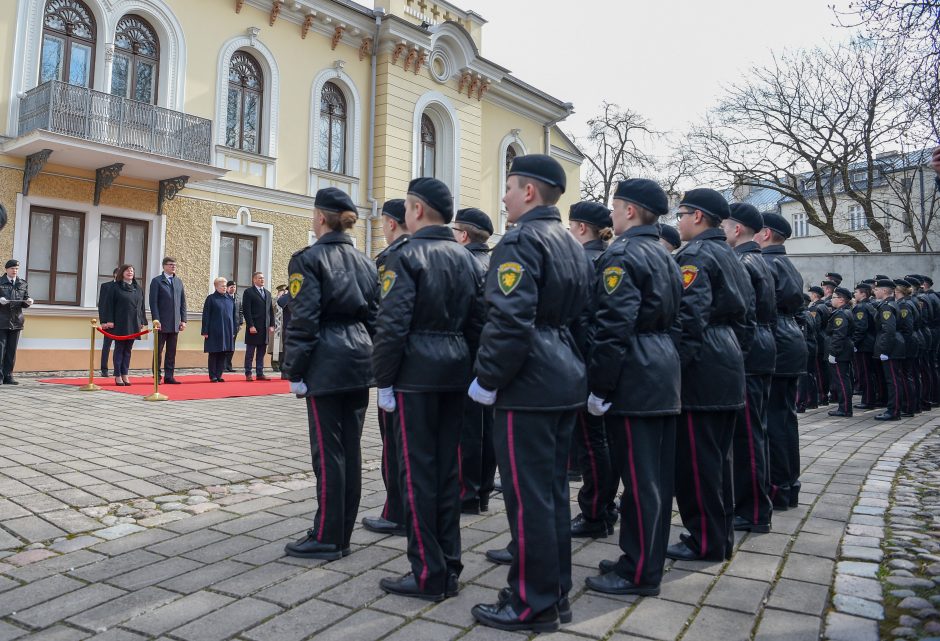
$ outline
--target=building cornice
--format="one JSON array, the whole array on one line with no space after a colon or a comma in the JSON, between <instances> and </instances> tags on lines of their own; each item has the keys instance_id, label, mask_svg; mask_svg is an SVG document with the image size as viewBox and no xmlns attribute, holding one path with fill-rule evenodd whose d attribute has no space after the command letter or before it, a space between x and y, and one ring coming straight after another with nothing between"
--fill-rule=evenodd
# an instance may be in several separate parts
<instances>
[{"instance_id":1,"label":"building cornice","mask_svg":"<svg viewBox=\"0 0 940 641\"><path fill-rule=\"evenodd\" d=\"M200 191L228 196L236 198L245 198L270 204L302 209L312 211L314 206L315 198L311 196L240 183L228 180L209 180L192 185L185 195L187 197L193 197L194 192Z\"/></svg>"}]
</instances>

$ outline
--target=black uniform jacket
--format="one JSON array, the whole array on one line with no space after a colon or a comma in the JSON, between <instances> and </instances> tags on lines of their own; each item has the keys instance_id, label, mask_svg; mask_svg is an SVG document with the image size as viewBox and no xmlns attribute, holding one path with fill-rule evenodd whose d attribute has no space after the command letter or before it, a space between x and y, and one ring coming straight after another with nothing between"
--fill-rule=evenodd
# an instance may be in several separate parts
<instances>
[{"instance_id":1,"label":"black uniform jacket","mask_svg":"<svg viewBox=\"0 0 940 641\"><path fill-rule=\"evenodd\" d=\"M797 324L802 331L807 350L808 358L815 359L818 330L818 317L807 309L802 309L795 317Z\"/></svg>"},{"instance_id":2,"label":"black uniform jacket","mask_svg":"<svg viewBox=\"0 0 940 641\"><path fill-rule=\"evenodd\" d=\"M817 339L817 353L821 359L827 358L826 343L826 331L833 309L823 298L810 304L810 310L816 313L820 320L819 327L819 331Z\"/></svg>"},{"instance_id":3,"label":"black uniform jacket","mask_svg":"<svg viewBox=\"0 0 940 641\"><path fill-rule=\"evenodd\" d=\"M591 285L588 290L585 304L579 319L571 325L571 329L580 354L587 365L589 348L595 331L595 320L597 305L597 276L596 265L599 258L607 249L608 243L598 238L582 245L590 274L592 275Z\"/></svg>"},{"instance_id":4,"label":"black uniform jacket","mask_svg":"<svg viewBox=\"0 0 940 641\"><path fill-rule=\"evenodd\" d=\"M853 343L858 352L869 354L873 352L874 348L875 338L877 330L874 317L875 313L875 309L871 302L865 301L857 302L852 310L854 324L853 331Z\"/></svg>"},{"instance_id":5,"label":"black uniform jacket","mask_svg":"<svg viewBox=\"0 0 940 641\"><path fill-rule=\"evenodd\" d=\"M609 244L605 241L600 239L595 239L583 244L582 246L586 255L593 264L606 250Z\"/></svg>"},{"instance_id":6,"label":"black uniform jacket","mask_svg":"<svg viewBox=\"0 0 940 641\"><path fill-rule=\"evenodd\" d=\"M494 250L485 286L486 311L487 315L475 364L475 372L483 389L498 390L496 408L512 410L555 411L582 407L587 399L586 369L570 329L583 310L593 278L583 248L564 228L558 208L542 206L531 210L522 216Z\"/></svg>"},{"instance_id":7,"label":"black uniform jacket","mask_svg":"<svg viewBox=\"0 0 940 641\"><path fill-rule=\"evenodd\" d=\"M381 282L382 299L379 311L373 358L378 388L394 387L397 391L422 392L465 390L471 381L472 352L477 343L482 322L481 283L476 259L454 240L451 230L442 224L420 229L389 252Z\"/></svg>"},{"instance_id":8,"label":"black uniform jacket","mask_svg":"<svg viewBox=\"0 0 940 641\"><path fill-rule=\"evenodd\" d=\"M675 258L680 268L683 286L679 315L678 347L682 368L682 406L683 410L714 411L738 409L744 407L744 356L751 346L754 332L753 317L748 327L748 305L753 306L754 293L743 268L726 242L724 231L712 227L698 235L677 252Z\"/></svg>"},{"instance_id":9,"label":"black uniform jacket","mask_svg":"<svg viewBox=\"0 0 940 641\"><path fill-rule=\"evenodd\" d=\"M827 339L827 356L834 356L838 362L847 362L853 360L854 346L852 339L854 326L852 311L846 307L838 309L832 309L825 332Z\"/></svg>"},{"instance_id":10,"label":"black uniform jacket","mask_svg":"<svg viewBox=\"0 0 940 641\"><path fill-rule=\"evenodd\" d=\"M932 310L928 304L923 294L915 294L910 298L916 307L918 313L915 319L915 333L917 334L919 343L919 350L921 354L925 353L929 348L931 344L931 333L930 326L932 322Z\"/></svg>"},{"instance_id":11,"label":"black uniform jacket","mask_svg":"<svg viewBox=\"0 0 940 641\"><path fill-rule=\"evenodd\" d=\"M937 297L934 292L924 292L919 294L929 310L929 318L926 322L927 328L927 334L930 340L930 351L935 351L940 343L940 298Z\"/></svg>"},{"instance_id":12,"label":"black uniform jacket","mask_svg":"<svg viewBox=\"0 0 940 641\"><path fill-rule=\"evenodd\" d=\"M772 245L762 249L762 255L771 267L775 283L775 296L777 308L777 321L773 332L776 343L776 363L774 376L781 378L796 377L806 372L807 356L807 343L797 325L794 317L802 307L803 301L802 297L803 281L801 276L787 256L784 245Z\"/></svg>"},{"instance_id":13,"label":"black uniform jacket","mask_svg":"<svg viewBox=\"0 0 940 641\"><path fill-rule=\"evenodd\" d=\"M886 299L874 302L877 333L874 348L874 354L879 357L885 355L894 360L903 359L906 352L903 338L897 330L898 316L898 310L894 301Z\"/></svg>"},{"instance_id":14,"label":"black uniform jacket","mask_svg":"<svg viewBox=\"0 0 940 641\"><path fill-rule=\"evenodd\" d=\"M919 321L916 305L909 296L895 300L895 305L898 310L897 331L902 336L905 347L905 358L916 358L919 351L919 338L916 332L916 326Z\"/></svg>"},{"instance_id":15,"label":"black uniform jacket","mask_svg":"<svg viewBox=\"0 0 940 641\"><path fill-rule=\"evenodd\" d=\"M398 237L375 257L375 262L380 278L384 270L385 264L391 251L408 240L409 236L407 234Z\"/></svg>"},{"instance_id":16,"label":"black uniform jacket","mask_svg":"<svg viewBox=\"0 0 940 641\"><path fill-rule=\"evenodd\" d=\"M474 258L478 261L482 268L484 273L488 270L490 261L490 247L484 243L469 243L464 247L473 254Z\"/></svg>"},{"instance_id":17,"label":"black uniform jacket","mask_svg":"<svg viewBox=\"0 0 940 641\"><path fill-rule=\"evenodd\" d=\"M0 297L4 297L10 302L5 305L0 305L0 330L21 330L24 326L24 320L23 309L30 306L25 300L29 298L27 282L17 277L13 283L4 273L0 278Z\"/></svg>"},{"instance_id":18,"label":"black uniform jacket","mask_svg":"<svg viewBox=\"0 0 940 641\"><path fill-rule=\"evenodd\" d=\"M776 345L773 332L777 319L777 310L775 288L773 273L767 261L763 259L760 247L755 241L738 244L734 250L746 271L755 295L755 310L756 329L753 343L745 359L745 372L749 375L771 375L775 372L776 356Z\"/></svg>"},{"instance_id":19,"label":"black uniform jacket","mask_svg":"<svg viewBox=\"0 0 940 641\"><path fill-rule=\"evenodd\" d=\"M680 392L681 378L678 352L671 334L677 318L682 292L682 283L678 268L672 256L661 246L656 226L640 226L629 229L617 238L597 260L597 275L595 288L596 312L593 337L588 364L589 388L595 395L612 403L609 413L617 415L650 416L675 415L681 410Z\"/></svg>"},{"instance_id":20,"label":"black uniform jacket","mask_svg":"<svg viewBox=\"0 0 940 641\"><path fill-rule=\"evenodd\" d=\"M284 350L285 354L282 372L291 381L304 381L311 397L364 388L373 385L372 362L372 340L379 300L379 288L377 272L372 262L354 247L349 236L342 232L328 232L312 245L295 253L289 263L289 289L292 299L288 306L291 313Z\"/></svg>"}]
</instances>

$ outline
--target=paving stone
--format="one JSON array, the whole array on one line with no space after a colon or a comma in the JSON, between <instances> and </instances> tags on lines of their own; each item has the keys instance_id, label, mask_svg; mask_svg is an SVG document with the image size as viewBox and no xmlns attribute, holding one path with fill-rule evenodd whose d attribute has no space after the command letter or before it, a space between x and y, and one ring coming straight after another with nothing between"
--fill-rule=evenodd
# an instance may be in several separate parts
<instances>
[{"instance_id":1,"label":"paving stone","mask_svg":"<svg viewBox=\"0 0 940 641\"><path fill-rule=\"evenodd\" d=\"M223 539L192 551L184 553L186 557L203 563L211 563L232 557L264 545L266 541L251 536L238 535L234 536L227 536Z\"/></svg>"},{"instance_id":2,"label":"paving stone","mask_svg":"<svg viewBox=\"0 0 940 641\"><path fill-rule=\"evenodd\" d=\"M13 620L34 628L42 628L67 618L77 613L82 612L123 595L125 591L103 584L94 584L68 593L46 602L18 612L11 616Z\"/></svg>"},{"instance_id":3,"label":"paving stone","mask_svg":"<svg viewBox=\"0 0 940 641\"><path fill-rule=\"evenodd\" d=\"M375 570L371 570L342 583L319 595L319 599L326 600L350 607L356 608L361 607L385 595L379 586L380 578L395 576L389 573ZM505 580L502 585L505 586Z\"/></svg>"},{"instance_id":4,"label":"paving stone","mask_svg":"<svg viewBox=\"0 0 940 641\"><path fill-rule=\"evenodd\" d=\"M257 598L271 601L280 605L287 607L293 606L300 602L334 586L348 579L348 575L321 568L313 568L293 577L271 586L256 594Z\"/></svg>"},{"instance_id":5,"label":"paving stone","mask_svg":"<svg viewBox=\"0 0 940 641\"><path fill-rule=\"evenodd\" d=\"M171 590L187 594L192 593L252 569L254 566L227 560L199 567L199 568L163 581L158 586ZM309 598L310 594L301 594L297 602Z\"/></svg>"},{"instance_id":6,"label":"paving stone","mask_svg":"<svg viewBox=\"0 0 940 641\"><path fill-rule=\"evenodd\" d=\"M29 516L7 520L3 522L3 527L9 530L14 534L30 543L40 541L51 540L61 536L65 536L66 532L46 521L36 516Z\"/></svg>"},{"instance_id":7,"label":"paving stone","mask_svg":"<svg viewBox=\"0 0 940 641\"><path fill-rule=\"evenodd\" d=\"M69 509L51 511L43 514L43 518L49 522L70 534L74 534L86 532L100 528L100 522L84 515L77 511Z\"/></svg>"},{"instance_id":8,"label":"paving stone","mask_svg":"<svg viewBox=\"0 0 940 641\"><path fill-rule=\"evenodd\" d=\"M691 606L657 599L642 599L621 624L619 629L624 632L647 637L663 641L672 641L681 633L686 622L695 612L695 608Z\"/></svg>"},{"instance_id":9,"label":"paving stone","mask_svg":"<svg viewBox=\"0 0 940 641\"><path fill-rule=\"evenodd\" d=\"M774 579L781 560L779 556L742 552L736 552L724 573L734 576L768 582Z\"/></svg>"},{"instance_id":10,"label":"paving stone","mask_svg":"<svg viewBox=\"0 0 940 641\"><path fill-rule=\"evenodd\" d=\"M19 548L25 545L23 541L9 533L1 529L0 530L0 550L7 550Z\"/></svg>"},{"instance_id":11,"label":"paving stone","mask_svg":"<svg viewBox=\"0 0 940 641\"><path fill-rule=\"evenodd\" d=\"M27 633L27 631L5 622L0 621L0 641L10 641L21 637Z\"/></svg>"},{"instance_id":12,"label":"paving stone","mask_svg":"<svg viewBox=\"0 0 940 641\"><path fill-rule=\"evenodd\" d=\"M94 536L107 540L114 540L135 533L142 532L145 528L137 524L121 523L107 528L96 530Z\"/></svg>"},{"instance_id":13,"label":"paving stone","mask_svg":"<svg viewBox=\"0 0 940 641\"><path fill-rule=\"evenodd\" d=\"M829 587L822 585L785 579L780 579L773 588L767 604L767 608L775 608L779 610L788 610L792 612L810 615L817 618L822 615L828 604Z\"/></svg>"},{"instance_id":14,"label":"paving stone","mask_svg":"<svg viewBox=\"0 0 940 641\"><path fill-rule=\"evenodd\" d=\"M86 550L80 550L70 553L56 556L6 572L9 576L22 581L30 582L53 575L79 568L105 559L105 556Z\"/></svg>"},{"instance_id":15,"label":"paving stone","mask_svg":"<svg viewBox=\"0 0 940 641\"><path fill-rule=\"evenodd\" d=\"M214 585L212 590L236 596L247 596L268 586L275 584L303 571L302 567L278 563L271 563L238 575Z\"/></svg>"},{"instance_id":16,"label":"paving stone","mask_svg":"<svg viewBox=\"0 0 940 641\"><path fill-rule=\"evenodd\" d=\"M243 534L262 527L281 521L282 517L278 515L265 512L256 512L249 515L233 518L223 523L218 524L211 528L230 535ZM228 511L223 513L232 515Z\"/></svg>"},{"instance_id":17,"label":"paving stone","mask_svg":"<svg viewBox=\"0 0 940 641\"><path fill-rule=\"evenodd\" d=\"M882 600L882 591L881 584L878 580L849 575L837 575L834 584L834 591L839 594L856 597L879 602Z\"/></svg>"},{"instance_id":18,"label":"paving stone","mask_svg":"<svg viewBox=\"0 0 940 641\"><path fill-rule=\"evenodd\" d=\"M60 553L68 553L86 548L101 542L103 539L89 535L84 535L68 539L64 539L51 545L49 548Z\"/></svg>"},{"instance_id":19,"label":"paving stone","mask_svg":"<svg viewBox=\"0 0 940 641\"><path fill-rule=\"evenodd\" d=\"M121 597L70 617L67 622L93 632L101 631L155 609L179 598L180 595L154 587L149 587L126 594Z\"/></svg>"},{"instance_id":20,"label":"paving stone","mask_svg":"<svg viewBox=\"0 0 940 641\"><path fill-rule=\"evenodd\" d=\"M62 625L56 625L39 632L37 632L26 637L21 637L19 641L81 641L90 637L90 633L80 630Z\"/></svg>"},{"instance_id":21,"label":"paving stone","mask_svg":"<svg viewBox=\"0 0 940 641\"><path fill-rule=\"evenodd\" d=\"M228 538L225 534L208 529L204 530L200 530L186 534L152 545L147 549L153 552L166 556L180 555Z\"/></svg>"},{"instance_id":22,"label":"paving stone","mask_svg":"<svg viewBox=\"0 0 940 641\"><path fill-rule=\"evenodd\" d=\"M46 549L32 549L4 558L4 562L16 566L23 566L41 561L50 557L58 556L56 552Z\"/></svg>"},{"instance_id":23,"label":"paving stone","mask_svg":"<svg viewBox=\"0 0 940 641\"><path fill-rule=\"evenodd\" d=\"M109 583L126 590L136 590L159 583L165 580L196 569L203 565L199 563L182 557L173 557L146 566L107 580Z\"/></svg>"},{"instance_id":24,"label":"paving stone","mask_svg":"<svg viewBox=\"0 0 940 641\"><path fill-rule=\"evenodd\" d=\"M221 641L237 634L280 612L282 608L270 603L251 598L246 598L230 604L181 627L173 630L173 636L189 641Z\"/></svg>"},{"instance_id":25,"label":"paving stone","mask_svg":"<svg viewBox=\"0 0 940 641\"><path fill-rule=\"evenodd\" d=\"M144 550L137 550L109 558L76 570L70 573L73 576L91 582L104 580L165 559L160 556Z\"/></svg>"},{"instance_id":26,"label":"paving stone","mask_svg":"<svg viewBox=\"0 0 940 641\"><path fill-rule=\"evenodd\" d=\"M878 626L877 622L869 619L835 612L830 612L826 618L825 635L830 641L879 641Z\"/></svg>"},{"instance_id":27,"label":"paving stone","mask_svg":"<svg viewBox=\"0 0 940 641\"><path fill-rule=\"evenodd\" d=\"M262 624L242 634L244 638L254 641L299 641L347 616L352 610L341 606L312 599L288 611L278 615Z\"/></svg>"},{"instance_id":28,"label":"paving stone","mask_svg":"<svg viewBox=\"0 0 940 641\"><path fill-rule=\"evenodd\" d=\"M837 566L838 573L875 579L878 573L879 565L875 563L856 562L848 561L840 561Z\"/></svg>"},{"instance_id":29,"label":"paving stone","mask_svg":"<svg viewBox=\"0 0 940 641\"><path fill-rule=\"evenodd\" d=\"M244 515L256 511L264 510L269 508L286 504L285 500L273 497L261 497L254 499L238 503L226 507L225 510L231 512Z\"/></svg>"},{"instance_id":30,"label":"paving stone","mask_svg":"<svg viewBox=\"0 0 940 641\"><path fill-rule=\"evenodd\" d=\"M752 614L756 614L769 590L771 584L733 576L725 574L719 578L706 597L705 604L711 606L715 606Z\"/></svg>"},{"instance_id":31,"label":"paving stone","mask_svg":"<svg viewBox=\"0 0 940 641\"><path fill-rule=\"evenodd\" d=\"M854 616L880 620L884 618L884 609L880 603L863 599L859 597L836 594L833 598L833 606L840 612Z\"/></svg>"},{"instance_id":32,"label":"paving stone","mask_svg":"<svg viewBox=\"0 0 940 641\"><path fill-rule=\"evenodd\" d=\"M684 641L713 641L717 639L724 641L750 641L750 632L755 620L752 615L709 607L703 607L698 612L683 638Z\"/></svg>"},{"instance_id":33,"label":"paving stone","mask_svg":"<svg viewBox=\"0 0 940 641\"><path fill-rule=\"evenodd\" d=\"M842 558L880 563L884 556L882 550L856 546L842 546Z\"/></svg>"},{"instance_id":34,"label":"paving stone","mask_svg":"<svg viewBox=\"0 0 940 641\"><path fill-rule=\"evenodd\" d=\"M72 591L82 588L84 584L79 581L60 575L56 575L30 583L21 587L4 592L0 598L0 616L4 616L18 611L27 609L36 605Z\"/></svg>"},{"instance_id":35,"label":"paving stone","mask_svg":"<svg viewBox=\"0 0 940 641\"><path fill-rule=\"evenodd\" d=\"M96 545L92 548L94 551L113 556L119 555L134 550L146 547L153 544L173 537L175 534L159 529L151 529L132 534Z\"/></svg>"},{"instance_id":36,"label":"paving stone","mask_svg":"<svg viewBox=\"0 0 940 641\"><path fill-rule=\"evenodd\" d=\"M123 626L148 635L155 636L181 626L220 609L233 602L232 598L222 595L204 591L200 591L189 595L146 614L136 617L128 622Z\"/></svg>"},{"instance_id":37,"label":"paving stone","mask_svg":"<svg viewBox=\"0 0 940 641\"><path fill-rule=\"evenodd\" d=\"M403 618L367 609L356 611L347 618L317 634L316 641L346 641L351 639L362 640L379 638L405 623Z\"/></svg>"},{"instance_id":38,"label":"paving stone","mask_svg":"<svg viewBox=\"0 0 940 641\"><path fill-rule=\"evenodd\" d=\"M818 639L822 621L819 617L796 613L789 611L776 610L768 607L763 613L754 641L804 641Z\"/></svg>"}]
</instances>

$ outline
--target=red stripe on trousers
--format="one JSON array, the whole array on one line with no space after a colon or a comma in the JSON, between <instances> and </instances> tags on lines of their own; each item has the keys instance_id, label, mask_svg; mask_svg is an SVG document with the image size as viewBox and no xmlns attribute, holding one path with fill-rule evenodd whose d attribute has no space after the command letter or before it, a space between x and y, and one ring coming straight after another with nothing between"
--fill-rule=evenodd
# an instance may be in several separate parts
<instances>
[{"instance_id":1,"label":"red stripe on trousers","mask_svg":"<svg viewBox=\"0 0 940 641\"><path fill-rule=\"evenodd\" d=\"M403 396L401 392L398 393L398 409L400 421L400 427L402 435L402 446L403 454L406 470L406 476L408 497L413 519L413 525L418 545L419 557L423 566L421 574L418 578L418 586L420 590L424 590L429 571L422 538L419 526L415 502L407 440L407 434L403 400Z\"/></svg>"},{"instance_id":2,"label":"red stripe on trousers","mask_svg":"<svg viewBox=\"0 0 940 641\"><path fill-rule=\"evenodd\" d=\"M637 517L638 532L640 544L640 555L637 564L633 583L639 586L642 573L645 563L645 533L643 525L643 521L635 463L632 436L632 429L630 423L629 418L625 418L625 426L628 448L628 458L633 489L633 494Z\"/></svg>"},{"instance_id":3,"label":"red stripe on trousers","mask_svg":"<svg viewBox=\"0 0 940 641\"><path fill-rule=\"evenodd\" d=\"M752 522L756 524L759 518L758 489L754 443L753 434L753 427L750 415L749 398L745 393L745 420L748 438L748 442L752 483L752 496L754 505Z\"/></svg>"},{"instance_id":4,"label":"red stripe on trousers","mask_svg":"<svg viewBox=\"0 0 940 641\"><path fill-rule=\"evenodd\" d=\"M321 543L325 524L327 509L327 482L325 462L325 456L321 424L319 419L318 410L316 404L315 397L309 397L314 416L318 444L320 463L320 479L318 480L320 495L319 507L320 511L320 518L317 536L317 541Z\"/></svg>"},{"instance_id":5,"label":"red stripe on trousers","mask_svg":"<svg viewBox=\"0 0 940 641\"><path fill-rule=\"evenodd\" d=\"M518 559L519 569L520 598L523 603L527 603L525 573L526 557L523 509L523 503L520 490L518 473L515 454L514 438L513 411L507 411L507 433L510 467L514 491L517 501L517 551L516 558ZM521 621L525 619L531 611L528 607L520 616Z\"/></svg>"},{"instance_id":6,"label":"red stripe on trousers","mask_svg":"<svg viewBox=\"0 0 940 641\"><path fill-rule=\"evenodd\" d=\"M707 553L707 523L702 494L695 443L694 429L691 412L687 412L687 427L689 436L692 459L693 476L697 502L698 502L701 516L701 527L702 531L700 556L704 557Z\"/></svg>"}]
</instances>

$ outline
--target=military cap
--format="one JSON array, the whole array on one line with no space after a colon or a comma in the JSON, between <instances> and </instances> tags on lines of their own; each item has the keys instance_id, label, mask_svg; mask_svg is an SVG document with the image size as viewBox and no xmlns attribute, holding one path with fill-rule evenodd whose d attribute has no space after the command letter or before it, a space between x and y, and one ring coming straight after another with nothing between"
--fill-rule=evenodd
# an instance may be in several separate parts
<instances>
[{"instance_id":1,"label":"military cap","mask_svg":"<svg viewBox=\"0 0 940 641\"><path fill-rule=\"evenodd\" d=\"M903 278L913 285L917 287L921 286L923 283L922 277L915 275L908 275Z\"/></svg>"},{"instance_id":2,"label":"military cap","mask_svg":"<svg viewBox=\"0 0 940 641\"><path fill-rule=\"evenodd\" d=\"M730 219L743 225L756 232L761 230L763 226L763 220L761 215L757 208L747 203L734 203L730 205Z\"/></svg>"},{"instance_id":3,"label":"military cap","mask_svg":"<svg viewBox=\"0 0 940 641\"><path fill-rule=\"evenodd\" d=\"M613 198L630 202L641 207L658 216L664 215L669 212L668 198L665 192L659 184L650 179L634 178L618 182Z\"/></svg>"},{"instance_id":4,"label":"military cap","mask_svg":"<svg viewBox=\"0 0 940 641\"><path fill-rule=\"evenodd\" d=\"M404 199L392 199L387 201L383 204L381 213L401 224L405 224L405 203Z\"/></svg>"},{"instance_id":5,"label":"military cap","mask_svg":"<svg viewBox=\"0 0 940 641\"><path fill-rule=\"evenodd\" d=\"M911 287L911 283L905 279L899 278L898 279L894 279L894 282L896 286L907 287Z\"/></svg>"},{"instance_id":6,"label":"military cap","mask_svg":"<svg viewBox=\"0 0 940 641\"><path fill-rule=\"evenodd\" d=\"M440 180L429 177L422 177L411 180L407 193L420 199L442 216L445 223L450 223L453 218L453 197L448 187Z\"/></svg>"},{"instance_id":7,"label":"military cap","mask_svg":"<svg viewBox=\"0 0 940 641\"><path fill-rule=\"evenodd\" d=\"M896 287L894 280L887 278L880 278L876 280L875 287L883 287L893 289Z\"/></svg>"},{"instance_id":8,"label":"military cap","mask_svg":"<svg viewBox=\"0 0 940 641\"><path fill-rule=\"evenodd\" d=\"M807 293L803 293L802 296L804 305L808 304L812 301Z\"/></svg>"},{"instance_id":9,"label":"military cap","mask_svg":"<svg viewBox=\"0 0 940 641\"><path fill-rule=\"evenodd\" d=\"M872 284L865 281L862 281L856 285L855 289L865 292L870 294L872 290Z\"/></svg>"},{"instance_id":10,"label":"military cap","mask_svg":"<svg viewBox=\"0 0 940 641\"><path fill-rule=\"evenodd\" d=\"M596 202L581 201L572 205L569 211L569 221L583 222L602 229L608 227L612 227L612 222L609 209L604 205Z\"/></svg>"},{"instance_id":11,"label":"military cap","mask_svg":"<svg viewBox=\"0 0 940 641\"><path fill-rule=\"evenodd\" d=\"M5 262L5 269L11 269L9 268L19 267L20 265L19 261L16 259L11 259Z\"/></svg>"},{"instance_id":12,"label":"military cap","mask_svg":"<svg viewBox=\"0 0 940 641\"><path fill-rule=\"evenodd\" d=\"M837 286L837 283L829 279L825 279L821 281L820 285L825 287L826 286L833 287L833 288Z\"/></svg>"},{"instance_id":13,"label":"military cap","mask_svg":"<svg viewBox=\"0 0 940 641\"><path fill-rule=\"evenodd\" d=\"M781 235L786 239L790 238L792 234L792 228L789 222L781 215L774 213L764 213L762 215L764 228L768 228Z\"/></svg>"},{"instance_id":14,"label":"military cap","mask_svg":"<svg viewBox=\"0 0 940 641\"><path fill-rule=\"evenodd\" d=\"M843 281L843 277L837 273L832 272L825 274L825 277L833 281L838 285Z\"/></svg>"},{"instance_id":15,"label":"military cap","mask_svg":"<svg viewBox=\"0 0 940 641\"><path fill-rule=\"evenodd\" d=\"M824 296L824 292L821 287L817 286L811 286L813 287L809 287L807 291L810 293L814 293L821 297Z\"/></svg>"},{"instance_id":16,"label":"military cap","mask_svg":"<svg viewBox=\"0 0 940 641\"><path fill-rule=\"evenodd\" d=\"M674 227L670 225L661 225L659 232L660 238L664 239L672 246L676 248L681 247L681 239L678 230Z\"/></svg>"},{"instance_id":17,"label":"military cap","mask_svg":"<svg viewBox=\"0 0 940 641\"><path fill-rule=\"evenodd\" d=\"M876 282L876 279L864 279L859 283L862 284L866 284L870 286L874 286Z\"/></svg>"},{"instance_id":18,"label":"military cap","mask_svg":"<svg viewBox=\"0 0 940 641\"><path fill-rule=\"evenodd\" d=\"M934 282L930 276L928 276L924 275L923 277L922 275L922 280L929 286L933 286Z\"/></svg>"},{"instance_id":19,"label":"military cap","mask_svg":"<svg viewBox=\"0 0 940 641\"><path fill-rule=\"evenodd\" d=\"M875 277L876 280L887 280L890 278L886 275L880 274L876 274Z\"/></svg>"},{"instance_id":20,"label":"military cap","mask_svg":"<svg viewBox=\"0 0 940 641\"><path fill-rule=\"evenodd\" d=\"M478 208L465 208L457 211L455 218L455 222L476 227L489 234L492 235L494 230L492 222L489 216Z\"/></svg>"},{"instance_id":21,"label":"military cap","mask_svg":"<svg viewBox=\"0 0 940 641\"><path fill-rule=\"evenodd\" d=\"M834 296L838 296L846 300L852 300L852 292L845 288L837 287L834 291Z\"/></svg>"},{"instance_id":22,"label":"military cap","mask_svg":"<svg viewBox=\"0 0 940 641\"><path fill-rule=\"evenodd\" d=\"M529 154L515 157L510 167L507 177L516 175L535 179L554 187L559 188L564 194L566 186L566 175L563 168L559 162L548 155L536 154Z\"/></svg>"},{"instance_id":23,"label":"military cap","mask_svg":"<svg viewBox=\"0 0 940 641\"><path fill-rule=\"evenodd\" d=\"M236 286L236 282L231 280L228 280L225 287Z\"/></svg>"},{"instance_id":24,"label":"military cap","mask_svg":"<svg viewBox=\"0 0 940 641\"><path fill-rule=\"evenodd\" d=\"M348 194L337 188L333 187L326 187L316 192L314 207L326 212L337 213L348 211L357 212L357 209Z\"/></svg>"},{"instance_id":25,"label":"military cap","mask_svg":"<svg viewBox=\"0 0 940 641\"><path fill-rule=\"evenodd\" d=\"M730 214L730 208L725 198L717 191L707 188L698 188L685 192L679 206L685 206L697 210L699 210L720 221L729 218Z\"/></svg>"}]
</instances>

